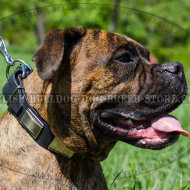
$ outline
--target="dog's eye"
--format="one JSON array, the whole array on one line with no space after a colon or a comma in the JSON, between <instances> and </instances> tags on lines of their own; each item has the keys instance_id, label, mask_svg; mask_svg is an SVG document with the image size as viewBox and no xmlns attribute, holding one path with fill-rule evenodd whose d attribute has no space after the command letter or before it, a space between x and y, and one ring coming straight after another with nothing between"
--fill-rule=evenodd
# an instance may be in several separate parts
<instances>
[{"instance_id":1,"label":"dog's eye","mask_svg":"<svg viewBox=\"0 0 190 190\"><path fill-rule=\"evenodd\" d=\"M125 62L131 62L133 60L131 59L129 54L124 54L126 55L123 55L115 59L116 61Z\"/></svg>"}]
</instances>

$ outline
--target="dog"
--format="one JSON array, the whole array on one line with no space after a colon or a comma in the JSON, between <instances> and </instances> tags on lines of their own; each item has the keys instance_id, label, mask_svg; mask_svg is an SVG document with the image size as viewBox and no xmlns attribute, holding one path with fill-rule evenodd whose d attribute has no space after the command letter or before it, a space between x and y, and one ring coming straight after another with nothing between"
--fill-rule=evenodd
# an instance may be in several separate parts
<instances>
[{"instance_id":1,"label":"dog","mask_svg":"<svg viewBox=\"0 0 190 190\"><path fill-rule=\"evenodd\" d=\"M117 141L122 141L141 148L161 149L171 144L177 140L180 134L188 136L187 132L181 128L177 119L167 114L173 110L181 104L187 93L187 86L182 65L178 62L170 62L159 64L150 64L150 54L148 50L136 41L126 36L115 33L110 33L104 30L88 29L81 27L68 27L63 30L51 29L47 34L44 41L32 58L36 65L36 69L24 80L23 85L30 104L48 124L52 133L65 146L75 154L70 158L54 153L38 145L34 140L19 123L11 112L7 111L0 117L0 189L60 189L103 190L108 188L99 162L105 159ZM40 95L41 99L37 103L29 98L32 94L36 97ZM60 98L58 102L50 100L53 95Z\"/></svg>"}]
</instances>

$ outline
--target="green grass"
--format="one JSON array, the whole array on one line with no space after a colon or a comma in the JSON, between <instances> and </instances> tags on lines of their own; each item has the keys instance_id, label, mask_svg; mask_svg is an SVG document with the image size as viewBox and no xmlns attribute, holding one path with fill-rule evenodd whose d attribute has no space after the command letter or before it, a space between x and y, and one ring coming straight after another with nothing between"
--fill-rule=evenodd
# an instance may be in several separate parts
<instances>
[{"instance_id":1,"label":"green grass","mask_svg":"<svg viewBox=\"0 0 190 190\"><path fill-rule=\"evenodd\" d=\"M190 180L189 176L190 166L189 162L190 158L190 138L186 138L181 136L178 142L171 146L159 151L155 151L142 149L137 148L122 142L118 142L106 160L102 162L103 171L107 181L109 189L116 190L127 190L125 189L134 190L185 190L190 189ZM188 130L190 126L190 110L189 104L183 103L180 107L173 112L173 115L177 116L181 123L184 129ZM34 65L31 60L34 51L31 51L23 49L19 49L15 47L9 47L9 52L13 58L20 58L24 60L30 64L34 67ZM1 55L0 58L0 62L1 66L0 75L0 88L1 90L6 80L5 72L6 68L6 64ZM4 112L6 108L6 104L0 104L0 115ZM188 78L188 84L190 84L190 78ZM187 71L186 74L187 77Z\"/></svg>"}]
</instances>

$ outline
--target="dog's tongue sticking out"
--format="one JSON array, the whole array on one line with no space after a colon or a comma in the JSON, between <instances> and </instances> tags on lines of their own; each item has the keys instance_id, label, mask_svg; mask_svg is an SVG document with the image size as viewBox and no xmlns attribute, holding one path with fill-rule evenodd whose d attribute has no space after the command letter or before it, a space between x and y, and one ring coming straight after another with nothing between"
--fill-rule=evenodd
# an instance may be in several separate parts
<instances>
[{"instance_id":1,"label":"dog's tongue sticking out","mask_svg":"<svg viewBox=\"0 0 190 190\"><path fill-rule=\"evenodd\" d=\"M158 131L168 133L173 132L177 132L185 136L189 136L189 133L187 131L183 130L179 122L175 117L168 115L164 115L164 116L157 118L152 121L151 127Z\"/></svg>"}]
</instances>

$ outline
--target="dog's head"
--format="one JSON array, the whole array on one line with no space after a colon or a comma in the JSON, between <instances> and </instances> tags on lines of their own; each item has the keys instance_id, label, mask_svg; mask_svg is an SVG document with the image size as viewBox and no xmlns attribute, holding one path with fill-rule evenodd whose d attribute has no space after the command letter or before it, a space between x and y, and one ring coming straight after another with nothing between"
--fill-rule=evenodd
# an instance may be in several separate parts
<instances>
[{"instance_id":1,"label":"dog's head","mask_svg":"<svg viewBox=\"0 0 190 190\"><path fill-rule=\"evenodd\" d=\"M159 64L150 64L149 57L149 51L144 47L135 41L127 37L122 35L101 30L86 29L82 27L69 27L64 30L53 30L49 31L42 45L33 56L39 76L44 80L48 80L52 85L51 94L56 96L57 102L55 103L48 102L48 121L51 129L55 136L69 148L71 148L77 154L81 156L87 156L99 161L105 159L116 142L120 140L142 148L160 149L172 143L177 140L180 133L187 136L189 134L181 128L177 119L167 114L173 110L183 101L187 92L187 87L182 65L177 62L171 62Z\"/></svg>"}]
</instances>

